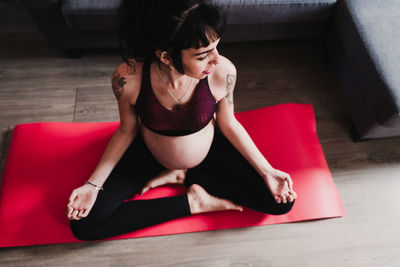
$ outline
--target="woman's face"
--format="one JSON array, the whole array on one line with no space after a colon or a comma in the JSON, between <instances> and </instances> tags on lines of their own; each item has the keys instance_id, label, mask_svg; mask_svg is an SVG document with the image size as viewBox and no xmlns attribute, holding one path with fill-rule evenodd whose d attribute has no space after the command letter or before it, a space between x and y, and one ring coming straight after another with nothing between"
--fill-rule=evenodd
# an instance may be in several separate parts
<instances>
[{"instance_id":1,"label":"woman's face","mask_svg":"<svg viewBox=\"0 0 400 267\"><path fill-rule=\"evenodd\" d=\"M184 73L189 76L194 78L201 79L205 78L208 75L212 73L219 61L219 54L217 48L220 38L219 38L208 46L197 49L192 48L188 49L182 50L182 61Z\"/></svg>"}]
</instances>

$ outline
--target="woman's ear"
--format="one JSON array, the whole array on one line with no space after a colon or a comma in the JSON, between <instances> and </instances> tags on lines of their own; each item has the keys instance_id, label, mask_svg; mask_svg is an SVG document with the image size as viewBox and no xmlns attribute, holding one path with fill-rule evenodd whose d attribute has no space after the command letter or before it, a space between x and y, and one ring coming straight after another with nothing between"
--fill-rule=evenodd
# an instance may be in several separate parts
<instances>
[{"instance_id":1,"label":"woman's ear","mask_svg":"<svg viewBox=\"0 0 400 267\"><path fill-rule=\"evenodd\" d=\"M171 64L171 59L168 53L169 52L158 50L156 51L156 55L160 62L161 62L168 66Z\"/></svg>"}]
</instances>

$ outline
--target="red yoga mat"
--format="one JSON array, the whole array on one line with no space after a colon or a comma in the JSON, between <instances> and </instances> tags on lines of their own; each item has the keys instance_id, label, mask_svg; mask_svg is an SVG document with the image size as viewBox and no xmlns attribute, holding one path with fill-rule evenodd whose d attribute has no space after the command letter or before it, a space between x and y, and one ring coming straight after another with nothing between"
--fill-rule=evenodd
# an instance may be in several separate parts
<instances>
[{"instance_id":1,"label":"red yoga mat","mask_svg":"<svg viewBox=\"0 0 400 267\"><path fill-rule=\"evenodd\" d=\"M84 123L43 122L17 125L13 132L0 187L0 247L5 247L75 242L81 242L72 235L65 212L69 196L73 189L84 183L95 167L112 135L118 126L119 122ZM291 211L283 215L267 215L246 208L242 213L234 211L225 211L200 214L178 219L108 239L120 239L242 227L274 224L344 216L344 208L328 167L316 133L316 126L312 104L282 104L235 114L266 158L274 167L290 174L294 183L293 187L298 196ZM165 186L160 188L153 189L142 196L131 196L135 199L156 198L181 193L185 188L178 186Z\"/></svg>"}]
</instances>

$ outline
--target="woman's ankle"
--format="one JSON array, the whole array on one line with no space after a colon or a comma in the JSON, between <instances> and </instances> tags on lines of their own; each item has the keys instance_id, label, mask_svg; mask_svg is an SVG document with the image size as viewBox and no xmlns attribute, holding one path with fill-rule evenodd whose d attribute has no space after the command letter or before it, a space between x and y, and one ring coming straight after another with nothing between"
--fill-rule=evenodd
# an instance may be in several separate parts
<instances>
[{"instance_id":1,"label":"woman's ankle","mask_svg":"<svg viewBox=\"0 0 400 267\"><path fill-rule=\"evenodd\" d=\"M234 210L243 211L243 207L235 204L231 201L226 199L219 198L212 196L201 186L196 184L192 184L188 189L187 194L188 201L191 214L196 214L205 212L209 212L225 210Z\"/></svg>"},{"instance_id":2,"label":"woman's ankle","mask_svg":"<svg viewBox=\"0 0 400 267\"><path fill-rule=\"evenodd\" d=\"M181 170L176 170L176 175L177 183L180 184L184 184L184 183L186 176L187 169L183 169Z\"/></svg>"}]
</instances>

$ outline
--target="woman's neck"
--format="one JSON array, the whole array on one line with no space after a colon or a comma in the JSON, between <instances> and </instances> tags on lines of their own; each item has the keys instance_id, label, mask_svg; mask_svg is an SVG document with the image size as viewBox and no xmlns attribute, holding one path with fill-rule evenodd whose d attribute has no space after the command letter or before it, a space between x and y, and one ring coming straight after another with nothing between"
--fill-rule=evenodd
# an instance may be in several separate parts
<instances>
[{"instance_id":1,"label":"woman's neck","mask_svg":"<svg viewBox=\"0 0 400 267\"><path fill-rule=\"evenodd\" d=\"M186 88L190 82L193 78L186 75L178 72L173 67L172 72L165 64L161 63L160 64L156 64L156 71L159 71L159 73L164 84L171 90L179 90L183 89L186 90Z\"/></svg>"}]
</instances>

